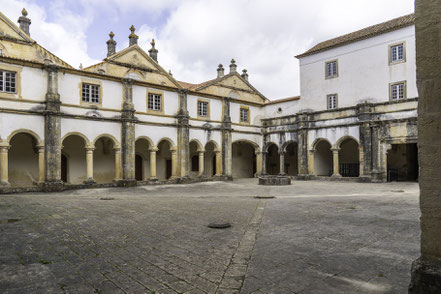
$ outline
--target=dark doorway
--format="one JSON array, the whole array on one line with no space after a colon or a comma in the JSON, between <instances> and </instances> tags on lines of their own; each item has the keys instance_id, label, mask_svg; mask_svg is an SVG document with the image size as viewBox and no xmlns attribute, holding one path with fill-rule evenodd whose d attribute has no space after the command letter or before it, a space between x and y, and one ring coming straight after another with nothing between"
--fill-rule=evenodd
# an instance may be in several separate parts
<instances>
[{"instance_id":1,"label":"dark doorway","mask_svg":"<svg viewBox=\"0 0 441 294\"><path fill-rule=\"evenodd\" d=\"M166 179L169 179L171 177L172 173L172 164L171 160L166 160Z\"/></svg>"},{"instance_id":2,"label":"dark doorway","mask_svg":"<svg viewBox=\"0 0 441 294\"><path fill-rule=\"evenodd\" d=\"M135 177L137 181L142 181L143 179L143 159L140 155L136 155L135 158Z\"/></svg>"},{"instance_id":3,"label":"dark doorway","mask_svg":"<svg viewBox=\"0 0 441 294\"><path fill-rule=\"evenodd\" d=\"M65 183L67 183L67 172L68 168L67 167L68 161L66 156L62 154L61 157L61 180Z\"/></svg>"},{"instance_id":4,"label":"dark doorway","mask_svg":"<svg viewBox=\"0 0 441 294\"><path fill-rule=\"evenodd\" d=\"M216 156L213 156L212 161L212 175L213 177L216 173Z\"/></svg>"},{"instance_id":5,"label":"dark doorway","mask_svg":"<svg viewBox=\"0 0 441 294\"><path fill-rule=\"evenodd\" d=\"M417 181L419 172L418 155L418 148L416 143L411 144L392 144L392 148L388 151L387 158L387 173L388 181Z\"/></svg>"}]
</instances>

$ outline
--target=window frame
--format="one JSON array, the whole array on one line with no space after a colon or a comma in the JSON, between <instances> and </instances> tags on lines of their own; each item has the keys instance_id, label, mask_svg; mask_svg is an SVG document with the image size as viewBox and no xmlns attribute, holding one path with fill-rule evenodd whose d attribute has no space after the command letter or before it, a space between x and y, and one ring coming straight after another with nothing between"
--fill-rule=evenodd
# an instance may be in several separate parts
<instances>
[{"instance_id":1,"label":"window frame","mask_svg":"<svg viewBox=\"0 0 441 294\"><path fill-rule=\"evenodd\" d=\"M164 112L164 92L162 91L158 91L150 89L147 89L146 98L146 112L152 114L163 114ZM157 109L153 108L154 109L149 108L149 99L151 95L152 95L160 96L160 100L159 107L161 108ZM154 100L153 101L153 105L155 105Z\"/></svg>"},{"instance_id":2,"label":"window frame","mask_svg":"<svg viewBox=\"0 0 441 294\"><path fill-rule=\"evenodd\" d=\"M250 124L250 110L248 106L240 106L239 111L239 123L242 124ZM246 110L247 112L247 120L242 120L242 110Z\"/></svg>"},{"instance_id":3,"label":"window frame","mask_svg":"<svg viewBox=\"0 0 441 294\"><path fill-rule=\"evenodd\" d=\"M3 81L3 89L0 93L0 98L13 99L22 99L21 92L21 75L22 67L10 66L6 64L0 64L0 72L5 72L14 73L15 75L15 92L6 92L5 89L5 85L6 83L5 78L5 74L2 73L2 76L4 76Z\"/></svg>"},{"instance_id":4,"label":"window frame","mask_svg":"<svg viewBox=\"0 0 441 294\"><path fill-rule=\"evenodd\" d=\"M389 100L392 101L399 101L406 100L407 98L407 82L405 81L401 81L397 82L391 83L389 85ZM398 85L403 85L403 98L399 98L399 88L397 91L397 99L393 99L393 87L396 86L400 86Z\"/></svg>"},{"instance_id":5,"label":"window frame","mask_svg":"<svg viewBox=\"0 0 441 294\"><path fill-rule=\"evenodd\" d=\"M406 61L406 42L404 41L396 43L394 43L389 45L388 47L389 65L393 65L403 63L407 62ZM395 62L392 58L393 54L392 53L393 48L396 47L400 46L401 44L403 47L403 58L399 60L395 60ZM397 53L398 55L398 52Z\"/></svg>"},{"instance_id":6,"label":"window frame","mask_svg":"<svg viewBox=\"0 0 441 294\"><path fill-rule=\"evenodd\" d=\"M79 99L80 105L83 105L89 107L98 106L102 106L103 96L103 89L102 82L98 80L86 79L82 78L78 86L79 90ZM98 96L99 102L83 101L83 85L85 84L93 86L98 86Z\"/></svg>"},{"instance_id":7,"label":"window frame","mask_svg":"<svg viewBox=\"0 0 441 294\"><path fill-rule=\"evenodd\" d=\"M338 109L338 94L336 93L334 94L329 94L326 96L326 100L327 110L333 110ZM335 97L335 107L330 107L330 99L331 97Z\"/></svg>"},{"instance_id":8,"label":"window frame","mask_svg":"<svg viewBox=\"0 0 441 294\"><path fill-rule=\"evenodd\" d=\"M81 90L81 99L82 103L86 104L95 105L100 105L101 103L102 98L101 95L101 85L95 83L83 82L82 81ZM86 102L84 95L85 94L84 89L86 85L89 89L88 95L89 95L88 99ZM98 96L98 101L91 101L96 98L91 96L95 94ZM97 87L98 88L94 90L95 87Z\"/></svg>"},{"instance_id":9,"label":"window frame","mask_svg":"<svg viewBox=\"0 0 441 294\"><path fill-rule=\"evenodd\" d=\"M332 60L325 62L325 79L331 79L339 77L339 68L338 59L334 59L336 60ZM328 75L328 64L332 64L330 63L335 63L336 65L336 70L335 74L331 75Z\"/></svg>"},{"instance_id":10,"label":"window frame","mask_svg":"<svg viewBox=\"0 0 441 294\"><path fill-rule=\"evenodd\" d=\"M198 99L197 102L197 110L196 108L197 113L197 117L205 120L210 118L210 101L208 100ZM207 110L206 108L207 114L205 115L201 115L201 113L199 111L199 106L200 102L202 105L202 103L207 105Z\"/></svg>"}]
</instances>

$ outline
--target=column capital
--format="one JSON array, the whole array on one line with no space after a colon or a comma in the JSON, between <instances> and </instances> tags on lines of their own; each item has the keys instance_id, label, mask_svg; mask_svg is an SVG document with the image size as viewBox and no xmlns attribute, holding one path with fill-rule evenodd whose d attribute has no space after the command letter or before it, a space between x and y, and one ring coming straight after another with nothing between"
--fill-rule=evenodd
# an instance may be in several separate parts
<instances>
[{"instance_id":1,"label":"column capital","mask_svg":"<svg viewBox=\"0 0 441 294\"><path fill-rule=\"evenodd\" d=\"M115 152L121 152L121 147L119 146L117 147L115 147L113 148Z\"/></svg>"},{"instance_id":2,"label":"column capital","mask_svg":"<svg viewBox=\"0 0 441 294\"><path fill-rule=\"evenodd\" d=\"M340 150L340 148L336 148L338 147L334 148L331 148L331 151L334 152L339 152Z\"/></svg>"},{"instance_id":3,"label":"column capital","mask_svg":"<svg viewBox=\"0 0 441 294\"><path fill-rule=\"evenodd\" d=\"M11 147L8 142L0 142L0 151L4 151L3 152L8 150Z\"/></svg>"},{"instance_id":4,"label":"column capital","mask_svg":"<svg viewBox=\"0 0 441 294\"><path fill-rule=\"evenodd\" d=\"M155 152L155 153L159 151L159 148L155 147L152 147L148 149L150 152Z\"/></svg>"},{"instance_id":5,"label":"column capital","mask_svg":"<svg viewBox=\"0 0 441 294\"><path fill-rule=\"evenodd\" d=\"M43 145L37 145L36 147L39 153L40 153L44 152L45 148L45 146Z\"/></svg>"},{"instance_id":6,"label":"column capital","mask_svg":"<svg viewBox=\"0 0 441 294\"><path fill-rule=\"evenodd\" d=\"M93 152L95 149L95 147L89 146L87 147L85 147L86 152Z\"/></svg>"},{"instance_id":7,"label":"column capital","mask_svg":"<svg viewBox=\"0 0 441 294\"><path fill-rule=\"evenodd\" d=\"M205 152L205 150L200 150L196 152L198 152L198 154L204 154Z\"/></svg>"},{"instance_id":8,"label":"column capital","mask_svg":"<svg viewBox=\"0 0 441 294\"><path fill-rule=\"evenodd\" d=\"M279 151L279 153L278 151L279 155L283 155L284 156L286 152L287 151Z\"/></svg>"}]
</instances>

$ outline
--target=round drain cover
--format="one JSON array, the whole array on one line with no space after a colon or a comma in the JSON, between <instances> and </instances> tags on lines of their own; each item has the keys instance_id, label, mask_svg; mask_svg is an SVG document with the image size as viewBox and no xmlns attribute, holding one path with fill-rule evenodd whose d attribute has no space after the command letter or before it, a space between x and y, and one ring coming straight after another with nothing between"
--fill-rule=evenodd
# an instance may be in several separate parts
<instances>
[{"instance_id":1,"label":"round drain cover","mask_svg":"<svg viewBox=\"0 0 441 294\"><path fill-rule=\"evenodd\" d=\"M222 222L213 222L209 224L208 225L209 228L219 229L223 229L231 227L231 223L227 222L220 221Z\"/></svg>"},{"instance_id":2,"label":"round drain cover","mask_svg":"<svg viewBox=\"0 0 441 294\"><path fill-rule=\"evenodd\" d=\"M254 196L255 199L273 199L277 197L274 196Z\"/></svg>"}]
</instances>

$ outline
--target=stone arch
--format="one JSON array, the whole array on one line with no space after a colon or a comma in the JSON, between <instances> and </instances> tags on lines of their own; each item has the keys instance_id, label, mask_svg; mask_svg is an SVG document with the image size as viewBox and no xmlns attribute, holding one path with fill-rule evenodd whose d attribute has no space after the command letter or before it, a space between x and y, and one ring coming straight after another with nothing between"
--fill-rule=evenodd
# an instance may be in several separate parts
<instances>
[{"instance_id":1,"label":"stone arch","mask_svg":"<svg viewBox=\"0 0 441 294\"><path fill-rule=\"evenodd\" d=\"M107 138L112 140L114 148L120 148L120 146L118 140L113 136L109 134L105 133L97 136L93 141L93 146L96 146L96 142L100 139L103 138Z\"/></svg>"},{"instance_id":2,"label":"stone arch","mask_svg":"<svg viewBox=\"0 0 441 294\"><path fill-rule=\"evenodd\" d=\"M64 140L70 136L77 136L83 139L86 147L91 146L89 139L83 134L79 132L70 132L66 134L61 138L61 145L63 145Z\"/></svg>"},{"instance_id":3,"label":"stone arch","mask_svg":"<svg viewBox=\"0 0 441 294\"><path fill-rule=\"evenodd\" d=\"M260 152L260 147L256 142L246 139L239 139L232 142L232 144L237 143L242 143L240 142L251 144L255 150L255 152Z\"/></svg>"},{"instance_id":4,"label":"stone arch","mask_svg":"<svg viewBox=\"0 0 441 294\"><path fill-rule=\"evenodd\" d=\"M232 160L234 163L232 166L232 174L234 178L253 178L257 170L257 166L256 153L260 151L258 144L252 141L244 139L240 139L242 140L237 140L232 143Z\"/></svg>"},{"instance_id":5,"label":"stone arch","mask_svg":"<svg viewBox=\"0 0 441 294\"><path fill-rule=\"evenodd\" d=\"M289 144L297 144L297 142L293 140L289 140L285 142L285 144L284 142L280 148L281 153L282 152L286 152L287 151L286 149Z\"/></svg>"},{"instance_id":6,"label":"stone arch","mask_svg":"<svg viewBox=\"0 0 441 294\"><path fill-rule=\"evenodd\" d=\"M222 161L221 160L220 146L213 140L211 140L206 143L204 147L205 151L204 156L204 176L208 177L212 177L216 175L220 175L222 173L221 168Z\"/></svg>"},{"instance_id":7,"label":"stone arch","mask_svg":"<svg viewBox=\"0 0 441 294\"><path fill-rule=\"evenodd\" d=\"M159 148L159 144L163 141L166 141L170 144L170 148L176 148L176 146L173 140L168 137L164 137L160 139L159 139L156 146Z\"/></svg>"},{"instance_id":8,"label":"stone arch","mask_svg":"<svg viewBox=\"0 0 441 294\"><path fill-rule=\"evenodd\" d=\"M43 154L44 150L39 137L32 131L25 129L20 129L13 132L7 139L10 146L8 153L8 175L9 181L12 186L31 186L37 184L42 178L41 170L39 165L40 153Z\"/></svg>"},{"instance_id":9,"label":"stone arch","mask_svg":"<svg viewBox=\"0 0 441 294\"><path fill-rule=\"evenodd\" d=\"M278 144L277 144L273 142L269 142L265 145L265 149L266 154L265 158L266 162L266 172L271 175L276 175L280 173L280 150Z\"/></svg>"},{"instance_id":10,"label":"stone arch","mask_svg":"<svg viewBox=\"0 0 441 294\"><path fill-rule=\"evenodd\" d=\"M322 138L317 138L312 145L313 149L313 160L314 174L317 176L331 176L333 171L333 154L331 150L332 146L330 142L326 139Z\"/></svg>"},{"instance_id":11,"label":"stone arch","mask_svg":"<svg viewBox=\"0 0 441 294\"><path fill-rule=\"evenodd\" d=\"M113 181L118 178L116 165L117 161L116 155L116 151L120 148L117 140L112 135L106 134L102 134L97 136L93 142L93 147L95 148L93 152L93 176L94 180L98 183L109 183ZM110 146L109 141L111 144Z\"/></svg>"},{"instance_id":12,"label":"stone arch","mask_svg":"<svg viewBox=\"0 0 441 294\"><path fill-rule=\"evenodd\" d=\"M155 144L154 144L152 139L147 136L140 136L136 138L135 142L137 142L139 140L146 140L151 148L154 148L155 146Z\"/></svg>"},{"instance_id":13,"label":"stone arch","mask_svg":"<svg viewBox=\"0 0 441 294\"><path fill-rule=\"evenodd\" d=\"M201 152L199 151L204 151L204 147L199 140L195 139L191 139L189 142L189 144L193 143L194 142L197 146L197 150L195 151Z\"/></svg>"},{"instance_id":14,"label":"stone arch","mask_svg":"<svg viewBox=\"0 0 441 294\"><path fill-rule=\"evenodd\" d=\"M84 182L87 178L86 152L86 148L91 148L90 143L88 139L84 134L77 132L72 132L67 134L62 138L61 143L62 148L61 151L61 178L63 182L73 184L80 184Z\"/></svg>"},{"instance_id":15,"label":"stone arch","mask_svg":"<svg viewBox=\"0 0 441 294\"><path fill-rule=\"evenodd\" d=\"M41 146L43 145L43 141L41 139L38 134L31 130L27 129L17 129L10 134L7 139L7 142L10 143L11 139L16 135L20 133L24 133L29 135L34 138L35 141L36 139L36 144Z\"/></svg>"},{"instance_id":16,"label":"stone arch","mask_svg":"<svg viewBox=\"0 0 441 294\"><path fill-rule=\"evenodd\" d=\"M149 137L145 136L141 136L135 139L135 176L136 180L140 181L144 181L151 177L150 158L150 152L157 149L153 142Z\"/></svg>"},{"instance_id":17,"label":"stone arch","mask_svg":"<svg viewBox=\"0 0 441 294\"><path fill-rule=\"evenodd\" d=\"M350 139L354 140L357 144L359 147L360 145L358 141L355 137L348 135L346 135L338 139L336 143L335 142L335 147L333 147L339 149L342 143L347 140Z\"/></svg>"},{"instance_id":18,"label":"stone arch","mask_svg":"<svg viewBox=\"0 0 441 294\"><path fill-rule=\"evenodd\" d=\"M173 142L170 138L165 137L160 140L157 145L158 150L156 159L157 177L160 180L166 180L173 176L173 173L172 152L177 149L174 147Z\"/></svg>"},{"instance_id":19,"label":"stone arch","mask_svg":"<svg viewBox=\"0 0 441 294\"><path fill-rule=\"evenodd\" d=\"M354 137L350 136L344 136L337 141L335 146L338 151L338 162L339 174L344 177L358 177L360 174L360 161L361 147L358 141Z\"/></svg>"},{"instance_id":20,"label":"stone arch","mask_svg":"<svg viewBox=\"0 0 441 294\"><path fill-rule=\"evenodd\" d=\"M278 150L279 149L279 145L277 143L273 142L267 142L264 147L263 150L263 152L268 152L268 149L273 145L277 146Z\"/></svg>"},{"instance_id":21,"label":"stone arch","mask_svg":"<svg viewBox=\"0 0 441 294\"><path fill-rule=\"evenodd\" d=\"M208 144L213 144L215 146L214 151L221 151L219 144L215 141L213 140L208 141L205 145L204 150Z\"/></svg>"},{"instance_id":22,"label":"stone arch","mask_svg":"<svg viewBox=\"0 0 441 294\"><path fill-rule=\"evenodd\" d=\"M289 140L282 145L281 150L284 154L284 170L286 174L290 176L294 176L298 175L298 142L293 140Z\"/></svg>"}]
</instances>

